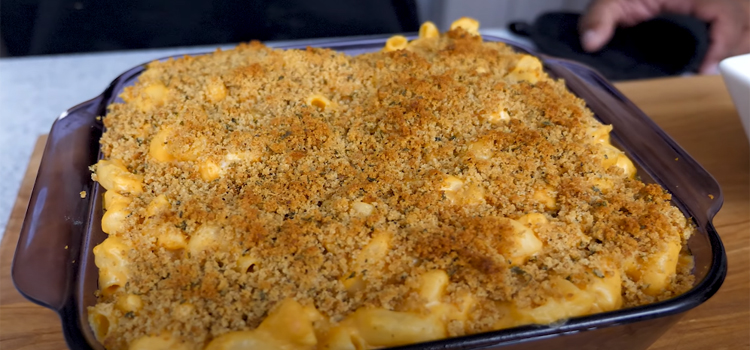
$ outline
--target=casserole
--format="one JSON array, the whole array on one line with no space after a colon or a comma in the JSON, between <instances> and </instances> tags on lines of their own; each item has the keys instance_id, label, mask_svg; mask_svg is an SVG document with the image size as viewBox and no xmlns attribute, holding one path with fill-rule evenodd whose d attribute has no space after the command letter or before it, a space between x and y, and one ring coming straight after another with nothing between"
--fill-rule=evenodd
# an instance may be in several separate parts
<instances>
[{"instance_id":1,"label":"casserole","mask_svg":"<svg viewBox=\"0 0 750 350\"><path fill-rule=\"evenodd\" d=\"M617 100L617 94L610 90L614 97L596 99L597 93L607 92L607 85L594 74L589 73L590 83L573 75L576 65L549 59L545 61L549 73L555 76L565 78L570 89L588 102L590 107L605 122L623 130L636 128L631 138L616 134L615 139L641 167L641 176L645 178L649 176L675 194L675 203L688 217L694 217L705 247L710 245L712 253L704 256L699 255L700 247L693 247L695 238L690 243L696 258L696 279L700 281L692 290L680 297L662 303L604 314L573 319L562 325L550 326L528 326L505 331L487 333L475 336L449 339L428 344L414 345L429 348L435 347L468 348L507 345L523 340L524 336L543 338L561 334L574 334L583 328L595 328L620 322L625 323L640 318L648 318L661 314L667 315L690 307L690 303L678 303L682 308L675 308L674 303L693 294L693 307L696 292L704 299L711 295L718 287L722 278L725 264L721 247L710 225L710 219L717 209L720 202L719 189L708 175L687 156L682 154L665 136L648 124L648 120L636 112L632 120L624 121L608 120L600 115L620 109L633 111L633 106ZM66 283L67 291L53 295L42 295L23 286L34 282L33 277L18 274L19 266L27 266L23 260L23 252L42 245L20 244L13 273L19 289L31 298L61 311L62 317L70 317L73 325L77 325L83 330L67 332L69 338L74 337L91 339L90 331L85 327L81 327L81 311L93 296L95 274L91 261L91 247L101 241L102 235L96 224L101 216L100 189L83 180L87 178L88 173L84 165L82 170L70 174L57 172L60 176L69 176L80 181L83 186L72 186L64 188L49 187L44 185L45 177L56 173L53 168L49 174L45 169L45 161L40 170L39 181L35 190L22 234L21 242L30 242L24 239L56 224L62 229L66 223L53 223L45 221L46 215L44 206L54 204L46 200L52 191L63 191L68 199L77 197L78 205L72 202L65 206L53 206L53 208L73 211L63 216L72 223L72 228L79 227L85 234L70 242L72 262L66 271L81 283ZM95 115L103 115L105 106L114 101L114 97L124 85L136 78L140 70L136 69L127 73L96 101L80 106L58 122L65 131L70 131L72 117L80 113L90 123L96 120ZM663 151L667 158L657 158L655 162L649 162L646 157L638 156L659 150L660 146L647 147L639 151L640 144L637 137L655 138L667 143ZM95 123L79 131L86 139L77 141L85 144L98 146L97 141L101 133L101 124ZM714 196L715 201L704 201L696 207L685 204L691 195ZM698 187L694 193L679 193L696 181L705 183L707 187ZM96 151L88 153L88 158L81 160L82 164L92 164L96 160L98 148L92 147ZM675 166L659 169L659 163L674 162L676 158L682 161ZM607 340L616 340L611 331L617 328L604 328ZM46 154L44 158L70 165L66 160ZM644 344L654 340L655 333L643 337ZM690 167L674 174L668 172L673 169L680 169L684 163ZM676 182L673 187L659 180L665 178ZM79 198L81 190L89 193L86 200ZM48 144L46 152L54 152L59 149ZM668 305L672 307L655 308L658 312L654 311L654 305ZM81 214L90 216L88 220L79 220ZM659 327L651 326L648 331L656 331ZM57 135L54 128L50 139ZM81 164L74 161L73 168ZM627 347L635 348L631 342ZM567 337L568 341L578 339ZM337 47L345 49L345 44ZM602 345L600 341L592 345ZM42 206L37 210L36 203ZM560 65L555 69L555 62Z\"/></svg>"}]
</instances>

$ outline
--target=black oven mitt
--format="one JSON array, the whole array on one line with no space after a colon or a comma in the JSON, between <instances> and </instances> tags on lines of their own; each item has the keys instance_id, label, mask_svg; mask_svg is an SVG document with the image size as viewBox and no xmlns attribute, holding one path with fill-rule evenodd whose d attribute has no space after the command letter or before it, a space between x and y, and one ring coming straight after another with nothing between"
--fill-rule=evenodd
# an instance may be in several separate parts
<instances>
[{"instance_id":1,"label":"black oven mitt","mask_svg":"<svg viewBox=\"0 0 750 350\"><path fill-rule=\"evenodd\" d=\"M539 51L552 56L579 61L594 68L611 80L625 80L677 75L698 70L707 52L710 42L708 25L693 17L671 14L664 15L631 27L617 29L612 40L600 51L591 53L585 52L581 46L578 25L580 15L571 13L548 13L537 18L533 25L517 22L510 25L510 30L517 34L527 36L537 45Z\"/></svg>"}]
</instances>

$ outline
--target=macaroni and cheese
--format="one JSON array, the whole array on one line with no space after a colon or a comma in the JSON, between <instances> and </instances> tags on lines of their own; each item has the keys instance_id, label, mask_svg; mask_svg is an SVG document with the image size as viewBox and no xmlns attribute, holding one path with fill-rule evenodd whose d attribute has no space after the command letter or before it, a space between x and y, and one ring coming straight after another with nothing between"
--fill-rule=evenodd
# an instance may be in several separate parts
<instances>
[{"instance_id":1,"label":"macaroni and cheese","mask_svg":"<svg viewBox=\"0 0 750 350\"><path fill-rule=\"evenodd\" d=\"M549 78L537 58L515 52L502 43L483 42L475 19L457 20L445 35L426 22L415 41L396 35L378 52L352 57L326 49L275 50L255 42L208 55L152 63L103 118L106 129L100 142L105 157L92 167L94 179L105 189L102 229L109 236L93 250L99 273L98 303L88 309L93 331L107 349L306 349L357 350L390 347L535 323L547 324L573 317L657 302L686 291L692 284L692 261L685 244L693 228L660 186L639 181L631 159L608 140L611 128L598 122L582 101L567 91L563 82Z\"/></svg>"}]
</instances>

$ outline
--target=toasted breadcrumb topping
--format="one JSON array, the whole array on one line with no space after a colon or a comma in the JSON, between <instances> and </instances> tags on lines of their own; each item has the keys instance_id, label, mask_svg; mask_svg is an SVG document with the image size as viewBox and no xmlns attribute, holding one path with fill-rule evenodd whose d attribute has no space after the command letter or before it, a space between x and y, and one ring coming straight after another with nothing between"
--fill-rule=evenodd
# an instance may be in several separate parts
<instances>
[{"instance_id":1,"label":"toasted breadcrumb topping","mask_svg":"<svg viewBox=\"0 0 750 350\"><path fill-rule=\"evenodd\" d=\"M139 336L168 332L199 348L228 331L254 329L280 300L291 297L305 305L313 305L334 323L366 305L401 311L411 297L418 275L434 269L446 270L450 278L446 299L457 302L466 291L477 297L468 329L451 327L451 336L488 331L503 314L498 302L509 301L526 308L544 303L551 276L561 276L577 285L602 276L596 268L603 258L624 269L622 261L654 252L660 241L679 240L684 248L693 228L662 187L627 177L618 167L604 168L602 145L590 141L589 129L601 126L581 100L566 90L564 82L543 75L536 83L509 79L509 73L522 56L501 43L490 43L457 29L435 39L419 39L404 50L348 56L328 49L278 50L254 42L211 54L151 63L135 85L122 92L125 103L114 103L103 119L106 129L100 144L105 158L121 160L129 171L143 177L143 193L132 196L124 232L115 234L131 245L129 282L113 295L99 295L99 304L113 304L126 294L140 295L144 307L136 313L114 310L120 322L103 342L108 349L122 349ZM550 223L534 229L544 248L523 264L513 264L502 252L514 231L505 218L517 219L528 213L541 213ZM660 295L647 295L642 284L623 275L623 308L668 299L691 288L693 280L688 267L681 267L669 287ZM157 241L165 223L190 238L202 224L218 227L214 241L199 254L167 249ZM381 261L367 261L367 269L354 271L358 255L374 236L390 234L390 249ZM170 130L164 145L193 157L160 162L148 154L151 141L162 130ZM456 200L440 188L451 175L478 193L473 200ZM163 103L140 109L134 102L156 83L167 88ZM148 216L146 207L160 194L168 199L167 209ZM358 273L366 283L361 290L349 293L342 282ZM221 175L207 182L201 174L201 166L209 162L221 168ZM233 268L243 256L253 256L258 262L244 271ZM534 194L544 188L555 194L553 207ZM226 96L216 101L209 86L224 85ZM492 113L505 112L505 120L490 121ZM327 98L326 102L309 102L314 94ZM608 191L597 186L602 180L612 185ZM471 148L483 144L481 153Z\"/></svg>"}]
</instances>

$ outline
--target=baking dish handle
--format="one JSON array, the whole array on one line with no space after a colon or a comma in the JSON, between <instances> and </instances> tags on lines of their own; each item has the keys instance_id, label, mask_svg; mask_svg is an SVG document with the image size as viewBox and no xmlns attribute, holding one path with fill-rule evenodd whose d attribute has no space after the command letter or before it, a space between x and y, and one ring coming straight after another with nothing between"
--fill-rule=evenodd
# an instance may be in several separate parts
<instances>
[{"instance_id":1,"label":"baking dish handle","mask_svg":"<svg viewBox=\"0 0 750 350\"><path fill-rule=\"evenodd\" d=\"M71 293L71 285L76 279L80 242L87 223L86 217L90 200L83 193L89 194L93 185L88 167L96 161L97 154L89 150L97 149L102 130L102 123L95 118L103 113L103 100L107 98L107 93L78 105L65 112L55 121L49 134L23 223L11 269L12 279L19 292L31 301L55 310L63 308Z\"/></svg>"}]
</instances>

